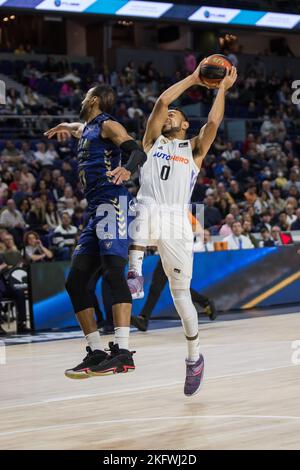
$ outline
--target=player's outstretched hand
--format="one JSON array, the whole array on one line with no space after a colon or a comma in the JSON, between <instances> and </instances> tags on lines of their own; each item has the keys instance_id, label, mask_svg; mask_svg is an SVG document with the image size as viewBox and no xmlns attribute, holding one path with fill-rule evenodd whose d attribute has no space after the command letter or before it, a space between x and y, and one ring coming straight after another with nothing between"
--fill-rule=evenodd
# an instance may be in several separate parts
<instances>
[{"instance_id":1,"label":"player's outstretched hand","mask_svg":"<svg viewBox=\"0 0 300 470\"><path fill-rule=\"evenodd\" d=\"M108 176L113 178L112 180L115 184L119 185L123 183L123 181L128 181L130 178L131 174L132 173L125 168L120 166L113 170L106 173L107 175Z\"/></svg>"},{"instance_id":2,"label":"player's outstretched hand","mask_svg":"<svg viewBox=\"0 0 300 470\"><path fill-rule=\"evenodd\" d=\"M59 142L66 140L66 139L71 137L71 134L66 124L62 123L50 129L44 133L44 136L48 137L48 139L50 139L54 137L56 135Z\"/></svg>"},{"instance_id":3,"label":"player's outstretched hand","mask_svg":"<svg viewBox=\"0 0 300 470\"><path fill-rule=\"evenodd\" d=\"M223 79L220 84L220 89L222 86L225 90L226 91L231 87L232 87L235 82L237 78L237 71L236 67L233 66L229 72L227 68L227 72L226 75Z\"/></svg>"}]
</instances>

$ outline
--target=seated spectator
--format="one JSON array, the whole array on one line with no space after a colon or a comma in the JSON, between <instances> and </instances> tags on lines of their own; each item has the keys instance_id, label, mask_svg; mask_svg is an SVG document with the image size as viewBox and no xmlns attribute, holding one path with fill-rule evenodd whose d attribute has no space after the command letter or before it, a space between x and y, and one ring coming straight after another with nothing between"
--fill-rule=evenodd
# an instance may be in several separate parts
<instances>
[{"instance_id":1,"label":"seated spectator","mask_svg":"<svg viewBox=\"0 0 300 470\"><path fill-rule=\"evenodd\" d=\"M14 236L16 240L18 246L20 246L22 242L23 235L26 225L26 224L20 212L16 207L16 202L12 199L7 200L7 208L3 210L0 216L0 226L9 230Z\"/></svg>"},{"instance_id":2,"label":"seated spectator","mask_svg":"<svg viewBox=\"0 0 300 470\"><path fill-rule=\"evenodd\" d=\"M37 110L41 108L41 104L38 96L30 87L26 87L25 90L24 96L23 97L23 101L24 105L30 109L31 109L32 113L37 112Z\"/></svg>"},{"instance_id":3,"label":"seated spectator","mask_svg":"<svg viewBox=\"0 0 300 470\"><path fill-rule=\"evenodd\" d=\"M242 227L243 229L243 235L248 238L255 248L259 247L258 246L258 241L252 232L252 226L251 221L247 220L244 220Z\"/></svg>"},{"instance_id":4,"label":"seated spectator","mask_svg":"<svg viewBox=\"0 0 300 470\"><path fill-rule=\"evenodd\" d=\"M271 231L271 215L269 211L266 211L261 214L261 219L259 223L256 227L256 231L261 231L261 230L266 228L269 231Z\"/></svg>"},{"instance_id":5,"label":"seated spectator","mask_svg":"<svg viewBox=\"0 0 300 470\"><path fill-rule=\"evenodd\" d=\"M36 171L35 172L39 170L39 165L36 160L35 155L33 151L30 146L30 143L27 141L23 141L21 145L21 152L22 158L32 171Z\"/></svg>"},{"instance_id":6,"label":"seated spectator","mask_svg":"<svg viewBox=\"0 0 300 470\"><path fill-rule=\"evenodd\" d=\"M296 219L291 225L291 230L300 230L300 209L299 207L296 211Z\"/></svg>"},{"instance_id":7,"label":"seated spectator","mask_svg":"<svg viewBox=\"0 0 300 470\"><path fill-rule=\"evenodd\" d=\"M26 303L25 294L23 290L12 287L7 281L7 277L6 277L9 272L10 268L7 263L7 256L6 258L3 253L0 256L0 305L3 298L9 298L14 300L16 306L17 316L17 334L31 333L31 330L27 328L26 323Z\"/></svg>"},{"instance_id":8,"label":"seated spectator","mask_svg":"<svg viewBox=\"0 0 300 470\"><path fill-rule=\"evenodd\" d=\"M9 269L20 266L23 266L24 261L23 257L21 253L18 249L15 243L14 238L10 233L8 233L4 235L3 239L5 246L5 250L2 254L3 259Z\"/></svg>"},{"instance_id":9,"label":"seated spectator","mask_svg":"<svg viewBox=\"0 0 300 470\"><path fill-rule=\"evenodd\" d=\"M271 229L271 236L275 246L281 245L280 235L281 231L280 227L278 226L273 226Z\"/></svg>"},{"instance_id":10,"label":"seated spectator","mask_svg":"<svg viewBox=\"0 0 300 470\"><path fill-rule=\"evenodd\" d=\"M72 218L72 224L80 231L82 231L85 223L84 211L83 210L81 207L76 207L78 208L75 208Z\"/></svg>"},{"instance_id":11,"label":"seated spectator","mask_svg":"<svg viewBox=\"0 0 300 470\"><path fill-rule=\"evenodd\" d=\"M294 207L293 205L288 203L288 201L285 202L287 202L285 211L286 213L286 220L288 225L291 226L293 222L297 219L297 217L294 212Z\"/></svg>"},{"instance_id":12,"label":"seated spectator","mask_svg":"<svg viewBox=\"0 0 300 470\"><path fill-rule=\"evenodd\" d=\"M3 196L6 192L8 188L8 185L2 180L2 176L0 174L0 201L1 201ZM4 204L0 204L2 207L3 205Z\"/></svg>"},{"instance_id":13,"label":"seated spectator","mask_svg":"<svg viewBox=\"0 0 300 470\"><path fill-rule=\"evenodd\" d=\"M37 144L37 151L35 152L34 153L36 161L43 167L47 166L48 167L52 167L56 158L58 158L57 152L53 151L53 148L50 149L50 144L48 150L46 144L43 142L41 142Z\"/></svg>"},{"instance_id":14,"label":"seated spectator","mask_svg":"<svg viewBox=\"0 0 300 470\"><path fill-rule=\"evenodd\" d=\"M138 119L143 118L144 114L141 108L139 108L137 101L133 101L132 106L129 107L127 112L130 119L134 119L134 120Z\"/></svg>"},{"instance_id":15,"label":"seated spectator","mask_svg":"<svg viewBox=\"0 0 300 470\"><path fill-rule=\"evenodd\" d=\"M53 239L53 244L56 248L56 253L55 255L57 259L62 260L70 260L73 250L75 246L78 230L75 226L71 225L71 219L68 213L63 213L62 218L62 223L54 230Z\"/></svg>"},{"instance_id":16,"label":"seated spectator","mask_svg":"<svg viewBox=\"0 0 300 470\"><path fill-rule=\"evenodd\" d=\"M244 196L249 206L250 205L254 205L255 202L257 198L256 189L256 185L250 185L247 190L244 194Z\"/></svg>"},{"instance_id":17,"label":"seated spectator","mask_svg":"<svg viewBox=\"0 0 300 470\"><path fill-rule=\"evenodd\" d=\"M204 228L208 228L210 227L219 225L221 223L222 217L220 211L214 205L215 201L214 196L210 195L208 196L207 196L204 202L205 202L204 215Z\"/></svg>"},{"instance_id":18,"label":"seated spectator","mask_svg":"<svg viewBox=\"0 0 300 470\"><path fill-rule=\"evenodd\" d=\"M223 242L227 242L229 251L230 250L247 249L254 248L254 246L250 239L242 234L242 226L240 222L238 221L234 221L231 228L233 233L230 235L224 238Z\"/></svg>"},{"instance_id":19,"label":"seated spectator","mask_svg":"<svg viewBox=\"0 0 300 470\"><path fill-rule=\"evenodd\" d=\"M262 240L259 241L259 247L271 247L275 246L275 242L274 241L271 237L271 233L270 232L267 228L263 228L260 233L261 233Z\"/></svg>"},{"instance_id":20,"label":"seated spectator","mask_svg":"<svg viewBox=\"0 0 300 470\"><path fill-rule=\"evenodd\" d=\"M57 226L61 225L61 218L58 210L56 205L53 201L49 200L46 205L46 211L45 215L46 219L46 222L49 228L49 229L54 230Z\"/></svg>"},{"instance_id":21,"label":"seated spectator","mask_svg":"<svg viewBox=\"0 0 300 470\"><path fill-rule=\"evenodd\" d=\"M64 195L58 199L57 205L58 209L60 212L64 212L66 211L68 202L70 202L74 203L74 199L73 190L71 186L70 185L66 185L64 189ZM70 214L71 216L74 214Z\"/></svg>"},{"instance_id":22,"label":"seated spectator","mask_svg":"<svg viewBox=\"0 0 300 470\"><path fill-rule=\"evenodd\" d=\"M281 197L281 193L280 189L276 188L273 188L272 192L273 194L273 199L270 203L270 207L274 209L276 214L278 214L284 210L285 208L285 202Z\"/></svg>"},{"instance_id":23,"label":"seated spectator","mask_svg":"<svg viewBox=\"0 0 300 470\"><path fill-rule=\"evenodd\" d=\"M284 211L280 213L278 217L278 226L280 227L281 231L286 231L290 230L290 226L288 222L287 221L287 215Z\"/></svg>"},{"instance_id":24,"label":"seated spectator","mask_svg":"<svg viewBox=\"0 0 300 470\"><path fill-rule=\"evenodd\" d=\"M230 186L229 193L232 198L236 204L237 204L243 201L244 200L243 193L240 189L239 183L235 180L231 180L230 182Z\"/></svg>"},{"instance_id":25,"label":"seated spectator","mask_svg":"<svg viewBox=\"0 0 300 470\"><path fill-rule=\"evenodd\" d=\"M24 234L24 257L26 261L31 262L35 262L51 260L53 257L53 253L43 245L37 233L33 231L30 231Z\"/></svg>"},{"instance_id":26,"label":"seated spectator","mask_svg":"<svg viewBox=\"0 0 300 470\"><path fill-rule=\"evenodd\" d=\"M41 198L38 197L34 199L32 207L28 217L28 223L30 227L30 229L36 232L40 235L45 235L48 233L49 229L46 219L46 214L45 207L41 199Z\"/></svg>"},{"instance_id":27,"label":"seated spectator","mask_svg":"<svg viewBox=\"0 0 300 470\"><path fill-rule=\"evenodd\" d=\"M34 176L29 170L28 165L24 164L22 166L20 178L20 182L23 183L27 183L30 188L33 188L34 185L36 180Z\"/></svg>"},{"instance_id":28,"label":"seated spectator","mask_svg":"<svg viewBox=\"0 0 300 470\"><path fill-rule=\"evenodd\" d=\"M10 140L6 141L5 146L1 153L1 163L17 164L21 162L23 158L21 152L16 148L14 143Z\"/></svg>"},{"instance_id":29,"label":"seated spectator","mask_svg":"<svg viewBox=\"0 0 300 470\"><path fill-rule=\"evenodd\" d=\"M224 237L228 236L232 234L232 230L231 228L232 224L234 221L235 220L233 215L229 213L226 217L225 219L225 223L222 226L219 232L219 235L223 237Z\"/></svg>"}]
</instances>

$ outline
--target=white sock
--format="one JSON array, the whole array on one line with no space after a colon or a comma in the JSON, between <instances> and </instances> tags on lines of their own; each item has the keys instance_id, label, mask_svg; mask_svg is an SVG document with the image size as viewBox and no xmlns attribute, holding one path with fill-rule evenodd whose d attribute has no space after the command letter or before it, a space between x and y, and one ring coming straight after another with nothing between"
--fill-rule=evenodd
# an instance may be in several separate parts
<instances>
[{"instance_id":1,"label":"white sock","mask_svg":"<svg viewBox=\"0 0 300 470\"><path fill-rule=\"evenodd\" d=\"M200 350L199 337L196 338L198 339L192 340L187 340L188 355L187 360L191 362L196 362L199 358Z\"/></svg>"},{"instance_id":2,"label":"white sock","mask_svg":"<svg viewBox=\"0 0 300 470\"><path fill-rule=\"evenodd\" d=\"M96 331L86 335L86 339L90 348L93 350L91 351L98 350L102 350L101 346L101 342L100 335L99 331Z\"/></svg>"},{"instance_id":3,"label":"white sock","mask_svg":"<svg viewBox=\"0 0 300 470\"><path fill-rule=\"evenodd\" d=\"M129 337L130 327L116 327L114 328L115 334L114 344L118 344L120 349L129 349Z\"/></svg>"},{"instance_id":4,"label":"white sock","mask_svg":"<svg viewBox=\"0 0 300 470\"><path fill-rule=\"evenodd\" d=\"M140 277L142 274L142 266L144 255L144 251L140 250L130 250L129 253L129 271L135 271Z\"/></svg>"},{"instance_id":5,"label":"white sock","mask_svg":"<svg viewBox=\"0 0 300 470\"><path fill-rule=\"evenodd\" d=\"M198 334L198 315L194 305L191 299L190 290L188 289L171 289L173 299L175 307L181 319L184 331L186 337L191 338L196 338L191 340L186 339L187 343L188 355L187 360L193 362L197 361L199 357L200 349L199 339Z\"/></svg>"}]
</instances>

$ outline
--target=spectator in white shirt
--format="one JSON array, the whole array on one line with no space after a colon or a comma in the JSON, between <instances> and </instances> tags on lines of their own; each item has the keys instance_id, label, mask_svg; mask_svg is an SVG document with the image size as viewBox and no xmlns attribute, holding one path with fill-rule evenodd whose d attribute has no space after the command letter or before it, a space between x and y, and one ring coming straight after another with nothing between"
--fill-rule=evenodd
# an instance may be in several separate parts
<instances>
[{"instance_id":1,"label":"spectator in white shirt","mask_svg":"<svg viewBox=\"0 0 300 470\"><path fill-rule=\"evenodd\" d=\"M233 233L225 238L223 242L227 242L229 251L230 250L247 249L254 248L254 247L250 239L242 234L242 226L240 222L238 221L233 222L233 223L231 228Z\"/></svg>"},{"instance_id":2,"label":"spectator in white shirt","mask_svg":"<svg viewBox=\"0 0 300 470\"><path fill-rule=\"evenodd\" d=\"M285 211L287 216L286 221L287 219L287 223L291 226L291 225L297 218L297 217L294 213L294 208L292 204L287 204L286 207Z\"/></svg>"},{"instance_id":3,"label":"spectator in white shirt","mask_svg":"<svg viewBox=\"0 0 300 470\"><path fill-rule=\"evenodd\" d=\"M208 229L205 229L203 233L203 240L201 236L197 238L194 245L194 251L197 252L210 252L214 251L214 245L212 241L211 240L211 235Z\"/></svg>"},{"instance_id":4,"label":"spectator in white shirt","mask_svg":"<svg viewBox=\"0 0 300 470\"><path fill-rule=\"evenodd\" d=\"M54 161L57 157L57 153L56 152L52 150L48 150L44 142L41 142L37 144L37 150L34 154L37 162L42 166L53 166Z\"/></svg>"},{"instance_id":5,"label":"spectator in white shirt","mask_svg":"<svg viewBox=\"0 0 300 470\"><path fill-rule=\"evenodd\" d=\"M128 108L128 110L127 112L130 119L135 119L142 118L144 115L143 111L138 107L138 105L137 101L133 101L132 106Z\"/></svg>"}]
</instances>

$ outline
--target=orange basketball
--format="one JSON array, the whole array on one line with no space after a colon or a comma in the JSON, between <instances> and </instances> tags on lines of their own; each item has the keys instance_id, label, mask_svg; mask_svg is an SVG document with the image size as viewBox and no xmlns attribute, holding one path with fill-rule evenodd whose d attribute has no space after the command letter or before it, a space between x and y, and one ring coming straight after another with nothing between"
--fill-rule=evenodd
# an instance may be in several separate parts
<instances>
[{"instance_id":1,"label":"orange basketball","mask_svg":"<svg viewBox=\"0 0 300 470\"><path fill-rule=\"evenodd\" d=\"M214 54L204 59L201 63L199 76L202 81L207 87L212 88L218 88L222 80L226 74L226 68L230 71L232 67L232 63L226 56L219 54Z\"/></svg>"}]
</instances>

